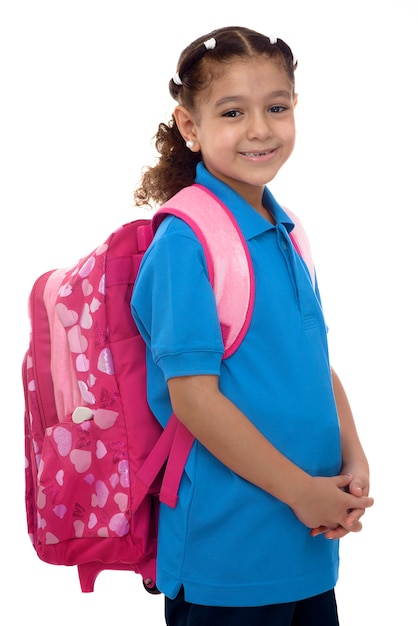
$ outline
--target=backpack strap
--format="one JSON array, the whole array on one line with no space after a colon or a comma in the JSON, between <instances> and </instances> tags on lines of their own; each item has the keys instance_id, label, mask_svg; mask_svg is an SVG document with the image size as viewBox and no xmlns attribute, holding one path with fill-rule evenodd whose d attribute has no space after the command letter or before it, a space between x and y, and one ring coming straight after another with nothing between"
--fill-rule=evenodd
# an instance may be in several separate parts
<instances>
[{"instance_id":1,"label":"backpack strap","mask_svg":"<svg viewBox=\"0 0 418 626\"><path fill-rule=\"evenodd\" d=\"M181 190L159 209L153 219L153 228L155 232L166 215L174 215L181 218L192 228L202 245L204 250L209 274L209 278L214 290L225 349L224 358L231 356L239 346L247 331L251 320L254 303L254 275L248 247L240 229L231 211L208 189L198 184L194 184Z\"/></svg>"},{"instance_id":2,"label":"backpack strap","mask_svg":"<svg viewBox=\"0 0 418 626\"><path fill-rule=\"evenodd\" d=\"M315 289L316 279L315 268L308 238L299 218L287 208L284 209L290 218L291 218L295 225L294 229L290 232L289 236L297 252L302 258L307 266L313 287Z\"/></svg>"},{"instance_id":3,"label":"backpack strap","mask_svg":"<svg viewBox=\"0 0 418 626\"><path fill-rule=\"evenodd\" d=\"M249 251L245 240L233 214L216 196L206 188L198 184L194 184L181 190L160 208L154 216L152 224L154 233L166 216L173 215L182 219L191 227L203 247L208 269L209 278L214 291L224 345L224 358L231 356L239 346L247 331L251 320L254 303L254 275ZM166 453L162 451L169 440L172 444L160 491L160 501L171 507L175 507L178 499L178 490L186 461L194 441L194 437L173 413L162 435L162 441L156 447L155 453L145 463L141 470L141 479L146 487L150 485L160 464L160 458Z\"/></svg>"},{"instance_id":4,"label":"backpack strap","mask_svg":"<svg viewBox=\"0 0 418 626\"><path fill-rule=\"evenodd\" d=\"M159 500L170 507L175 508L178 500L178 492L185 465L195 439L188 429L183 425L173 413L159 438L137 474L136 490L140 502L145 498L147 494L153 491L153 485L161 470L166 462L159 493Z\"/></svg>"},{"instance_id":5,"label":"backpack strap","mask_svg":"<svg viewBox=\"0 0 418 626\"><path fill-rule=\"evenodd\" d=\"M194 184L181 190L159 209L154 216L152 223L154 234L166 215L174 215L184 220L193 230L203 247L208 268L209 278L214 290L225 349L223 358L228 358L238 348L248 329L254 305L254 275L250 254L245 240L232 212L208 189L198 184ZM194 441L194 437L173 413L163 434L164 442L160 442L161 448L167 446L167 439L172 443L160 492L160 501L171 507L175 507L178 499L178 490L186 462ZM292 213L285 209L296 225L290 236L296 250L304 260L308 268L313 285L315 285L315 272L308 240L299 219ZM151 485L160 464L161 451L156 450L154 456L146 462L141 470L141 477L147 487Z\"/></svg>"}]
</instances>

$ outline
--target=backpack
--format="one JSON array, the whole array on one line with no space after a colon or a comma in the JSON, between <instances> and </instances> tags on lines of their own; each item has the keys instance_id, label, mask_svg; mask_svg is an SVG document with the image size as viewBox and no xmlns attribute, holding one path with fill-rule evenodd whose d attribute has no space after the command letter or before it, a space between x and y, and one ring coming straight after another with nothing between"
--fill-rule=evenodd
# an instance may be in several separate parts
<instances>
[{"instance_id":1,"label":"backpack","mask_svg":"<svg viewBox=\"0 0 418 626\"><path fill-rule=\"evenodd\" d=\"M173 414L163 430L147 405L145 344L133 320L130 303L133 286L142 258L162 220L168 215L177 215L190 225L204 248L210 280L214 290L227 358L237 349L250 324L254 297L253 271L247 246L232 214L210 191L197 184L182 190L158 210L152 219L132 221L113 232L105 242L70 268L49 271L36 279L29 297L30 338L22 369L25 398L25 452L26 508L28 532L38 557L51 564L77 566L82 592L92 592L97 575L103 570L131 570L141 575L145 589L156 594L156 561L159 503L175 507L180 480L194 438ZM296 217L291 215L296 222L294 244L313 272L307 241Z\"/></svg>"}]
</instances>

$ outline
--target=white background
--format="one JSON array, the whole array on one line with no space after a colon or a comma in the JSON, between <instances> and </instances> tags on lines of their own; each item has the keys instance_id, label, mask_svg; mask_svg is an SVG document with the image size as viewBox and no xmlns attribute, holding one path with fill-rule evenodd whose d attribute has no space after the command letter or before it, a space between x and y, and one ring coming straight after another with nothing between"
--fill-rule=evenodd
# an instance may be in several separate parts
<instances>
[{"instance_id":1,"label":"white background","mask_svg":"<svg viewBox=\"0 0 418 626\"><path fill-rule=\"evenodd\" d=\"M11 625L27 622L34 624L163 624L162 598L147 596L138 577L130 573L104 573L98 579L94 595L80 593L76 569L48 566L37 559L26 533L23 476L23 399L19 370L28 339L27 298L32 282L43 271L75 261L99 244L115 227L138 216L131 197L142 167L153 161L151 141L159 122L167 119L174 105L166 89L181 50L196 37L222 25L242 25L286 39L297 55L298 137L294 154L270 186L279 200L300 215L309 233L317 267L328 324L332 362L345 383L371 466L375 507L365 516L363 532L343 539L341 573L337 589L341 626L416 623L416 582L415 479L417 398L416 389L416 189L418 18L417 0L285 1L236 2L183 0L153 3L129 0L3 0L0 11L1 123L1 380L2 418L1 471L1 623Z\"/></svg>"}]
</instances>

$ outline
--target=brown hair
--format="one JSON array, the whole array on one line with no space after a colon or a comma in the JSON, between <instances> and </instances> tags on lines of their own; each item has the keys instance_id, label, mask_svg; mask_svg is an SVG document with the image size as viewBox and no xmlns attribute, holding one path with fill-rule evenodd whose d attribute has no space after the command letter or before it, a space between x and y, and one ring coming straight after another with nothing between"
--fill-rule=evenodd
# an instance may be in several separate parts
<instances>
[{"instance_id":1,"label":"brown hair","mask_svg":"<svg viewBox=\"0 0 418 626\"><path fill-rule=\"evenodd\" d=\"M197 39L184 49L180 56L175 77L170 80L169 85L170 94L177 102L193 112L197 95L207 87L215 76L216 65L221 65L235 57L242 58L262 55L269 58L277 59L286 72L294 88L294 72L297 64L288 45L280 39L273 40L252 30L241 27L225 27L214 31ZM193 152L186 147L173 116L168 123L160 123L155 138L155 146L160 156L156 165L145 169L139 186L134 193L135 203L140 206L150 204L152 200L158 204L162 204L180 190L194 182L197 163L201 160L201 152ZM204 44L214 39L214 47Z\"/></svg>"}]
</instances>

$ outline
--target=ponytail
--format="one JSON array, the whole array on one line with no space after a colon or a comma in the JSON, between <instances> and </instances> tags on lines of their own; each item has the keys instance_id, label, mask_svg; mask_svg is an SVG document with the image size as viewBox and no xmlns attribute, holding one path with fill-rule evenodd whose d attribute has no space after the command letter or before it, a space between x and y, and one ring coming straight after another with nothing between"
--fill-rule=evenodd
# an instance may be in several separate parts
<instances>
[{"instance_id":1,"label":"ponytail","mask_svg":"<svg viewBox=\"0 0 418 626\"><path fill-rule=\"evenodd\" d=\"M189 150L186 146L184 140L179 131L174 117L167 124L161 122L155 137L155 146L160 156L157 163L154 167L147 167L143 173L140 186L133 192L136 206L151 205L153 201L158 204L162 204L183 188L194 183L196 171L196 165L201 159L200 152L196 153Z\"/></svg>"}]
</instances>

